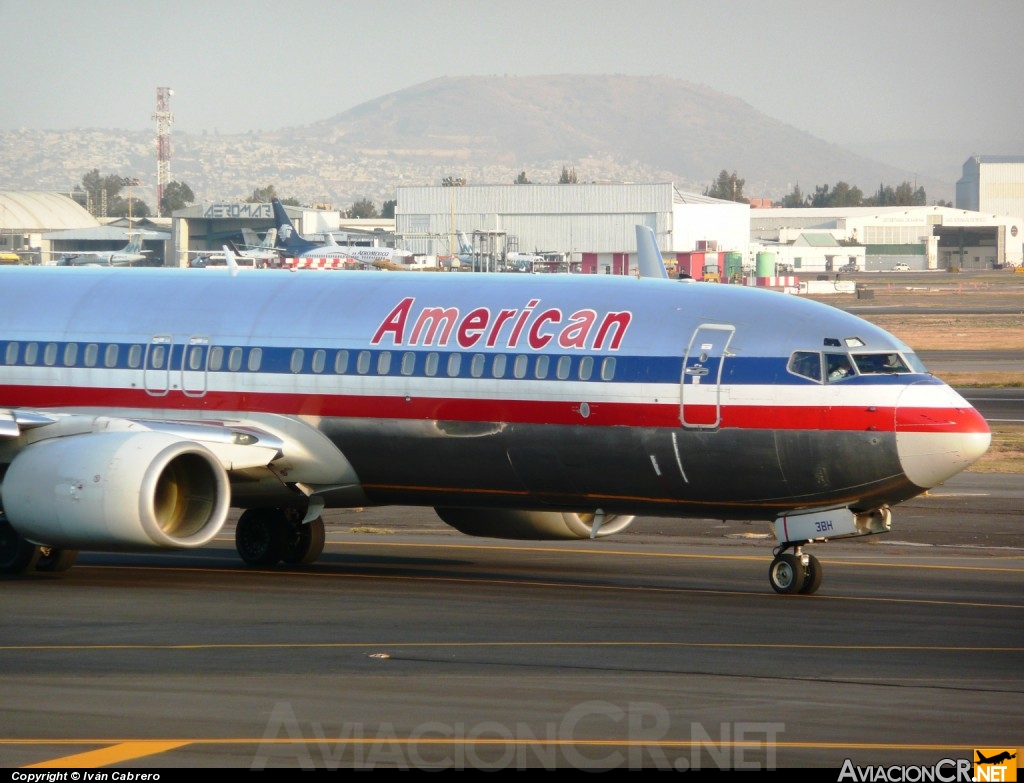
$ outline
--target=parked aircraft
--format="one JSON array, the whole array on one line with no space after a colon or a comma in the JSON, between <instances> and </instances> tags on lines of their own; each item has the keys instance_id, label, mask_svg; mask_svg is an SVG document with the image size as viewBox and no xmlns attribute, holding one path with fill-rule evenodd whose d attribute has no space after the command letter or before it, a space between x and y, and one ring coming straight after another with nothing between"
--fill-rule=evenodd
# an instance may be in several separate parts
<instances>
[{"instance_id":1,"label":"parked aircraft","mask_svg":"<svg viewBox=\"0 0 1024 783\"><path fill-rule=\"evenodd\" d=\"M130 266L145 260L150 251L142 248L143 232L129 234L129 239L125 247L115 251L87 251L61 254L56 263L57 266L78 266L82 265L105 266Z\"/></svg>"},{"instance_id":2,"label":"parked aircraft","mask_svg":"<svg viewBox=\"0 0 1024 783\"><path fill-rule=\"evenodd\" d=\"M433 506L443 521L468 535L526 539L601 538L625 530L639 514L678 518L761 520L772 523L778 541L769 569L769 584L778 593L815 593L823 569L807 545L888 531L893 506L941 483L982 456L991 441L987 423L960 395L928 373L908 345L858 317L813 301L740 286L679 285L657 269L657 245L640 250L642 277L583 275L510 276L409 274L393 287L374 275L284 275L256 270L236 276L141 268L129 276L105 269L0 268L0 466L6 468L0 488L0 572L69 568L77 550L191 549L219 535L231 506L244 509L236 525L235 546L245 563L262 566L312 563L324 548L323 508L389 505ZM839 365L848 369L842 380L828 380ZM865 361L878 353L896 362Z\"/></svg>"},{"instance_id":3,"label":"parked aircraft","mask_svg":"<svg viewBox=\"0 0 1024 783\"><path fill-rule=\"evenodd\" d=\"M279 200L275 198L272 202L278 239L277 246L283 256L291 258L313 257L318 258L352 258L364 267L399 262L403 259L411 257L413 253L392 248L345 245L338 245L331 234L327 232L325 242L318 243L305 239L299 235Z\"/></svg>"}]
</instances>

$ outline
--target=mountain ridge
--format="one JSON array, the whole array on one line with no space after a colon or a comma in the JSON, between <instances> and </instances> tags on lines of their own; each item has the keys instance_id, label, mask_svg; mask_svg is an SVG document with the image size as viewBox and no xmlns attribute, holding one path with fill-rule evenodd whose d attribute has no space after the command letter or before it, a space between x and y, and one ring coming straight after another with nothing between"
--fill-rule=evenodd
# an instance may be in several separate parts
<instances>
[{"instance_id":1,"label":"mountain ridge","mask_svg":"<svg viewBox=\"0 0 1024 783\"><path fill-rule=\"evenodd\" d=\"M188 183L199 200L243 198L272 183L279 194L307 201L329 201L340 207L366 197L378 203L395 196L397 186L438 184L445 176L461 176L470 184L511 184L522 170L535 183L557 182L563 165L574 169L580 181L674 181L681 190L702 191L725 169L745 180L744 196L781 198L798 185L806 195L821 185L844 181L870 195L881 184L896 186L906 180L925 187L929 200L952 197L953 183L917 177L912 173L866 158L759 112L740 99L678 78L613 75L587 76L566 74L543 76L486 76L440 77L374 98L321 120L264 131L227 135L172 133L171 179ZM90 169L135 176L155 170L155 143L151 133L94 129L60 132L23 130L0 132L0 170L10 172L6 187L31 187L67 191Z\"/></svg>"}]
</instances>

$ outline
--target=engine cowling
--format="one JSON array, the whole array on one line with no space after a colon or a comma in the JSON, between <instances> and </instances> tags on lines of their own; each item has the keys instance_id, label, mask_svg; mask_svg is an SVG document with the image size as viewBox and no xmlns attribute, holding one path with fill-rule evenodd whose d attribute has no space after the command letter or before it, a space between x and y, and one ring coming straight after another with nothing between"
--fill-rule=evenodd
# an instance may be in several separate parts
<instances>
[{"instance_id":1,"label":"engine cowling","mask_svg":"<svg viewBox=\"0 0 1024 783\"><path fill-rule=\"evenodd\" d=\"M25 448L11 462L2 484L3 509L14 530L33 543L71 549L139 551L168 548L193 548L208 543L226 522L230 501L230 485L225 470L214 455L201 444L166 433L149 431L83 434L40 441Z\"/></svg>"},{"instance_id":2,"label":"engine cowling","mask_svg":"<svg viewBox=\"0 0 1024 783\"><path fill-rule=\"evenodd\" d=\"M440 518L447 524L467 535L496 538L526 540L562 540L591 538L596 521L600 516L601 522L595 537L604 537L623 531L632 523L634 516L620 515L601 515L593 513L583 513L505 509L459 508L442 507L434 509Z\"/></svg>"}]
</instances>

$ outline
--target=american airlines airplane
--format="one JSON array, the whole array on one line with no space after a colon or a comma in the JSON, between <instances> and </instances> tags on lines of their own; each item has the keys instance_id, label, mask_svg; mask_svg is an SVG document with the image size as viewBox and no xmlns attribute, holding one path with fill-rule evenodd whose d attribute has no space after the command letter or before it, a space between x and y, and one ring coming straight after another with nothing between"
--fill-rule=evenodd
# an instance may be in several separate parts
<instances>
[{"instance_id":1,"label":"american airlines airplane","mask_svg":"<svg viewBox=\"0 0 1024 783\"><path fill-rule=\"evenodd\" d=\"M626 530L636 515L771 522L778 540L769 569L769 584L778 593L810 594L820 587L823 569L807 545L888 531L891 507L946 480L978 459L991 443L988 424L960 395L926 371L909 346L862 319L814 301L739 286L683 285L660 274L640 240L641 277L566 275L290 275L258 270L231 276L178 269L0 268L5 304L0 313L0 572L67 569L79 550L148 550L200 548L221 532L231 507L244 509L236 526L236 548L246 564L311 564L324 548L323 508L392 505L432 506L443 521L468 535L518 539L599 539Z\"/></svg>"},{"instance_id":2,"label":"american airlines airplane","mask_svg":"<svg viewBox=\"0 0 1024 783\"><path fill-rule=\"evenodd\" d=\"M322 244L305 239L299 235L279 200L275 198L272 200L277 236L277 247L283 256L291 258L345 258L352 259L364 266L371 266L376 263L391 262L413 256L411 252L385 247L351 246L338 245L331 234L327 233L327 241Z\"/></svg>"}]
</instances>

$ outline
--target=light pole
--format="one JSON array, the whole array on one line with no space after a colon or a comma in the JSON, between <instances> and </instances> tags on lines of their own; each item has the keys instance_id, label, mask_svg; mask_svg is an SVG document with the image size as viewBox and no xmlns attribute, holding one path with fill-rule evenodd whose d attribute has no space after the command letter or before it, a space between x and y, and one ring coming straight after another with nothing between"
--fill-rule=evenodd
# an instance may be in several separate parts
<instances>
[{"instance_id":1,"label":"light pole","mask_svg":"<svg viewBox=\"0 0 1024 783\"><path fill-rule=\"evenodd\" d=\"M128 188L128 217L129 223L128 238L130 243L132 236L132 229L133 225L132 220L132 211L133 207L132 188L141 184L140 180L136 178L126 178L121 178L121 185Z\"/></svg>"}]
</instances>

